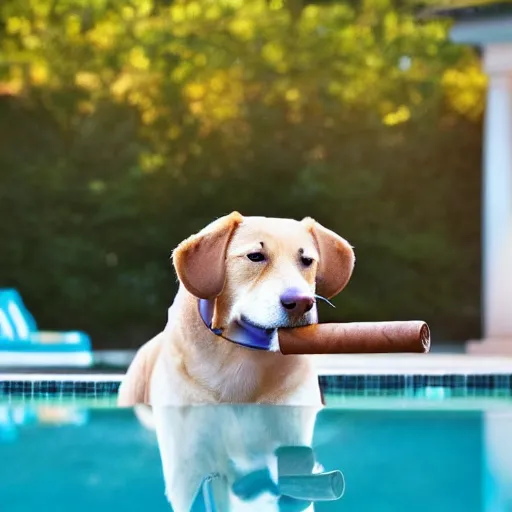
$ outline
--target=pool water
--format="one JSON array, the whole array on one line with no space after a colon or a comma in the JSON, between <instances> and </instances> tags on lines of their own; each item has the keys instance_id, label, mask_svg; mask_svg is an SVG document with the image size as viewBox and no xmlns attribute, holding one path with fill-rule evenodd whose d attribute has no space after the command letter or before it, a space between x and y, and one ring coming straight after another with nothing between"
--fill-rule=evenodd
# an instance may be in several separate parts
<instances>
[{"instance_id":1,"label":"pool water","mask_svg":"<svg viewBox=\"0 0 512 512\"><path fill-rule=\"evenodd\" d=\"M233 510L303 510L312 505L316 511L398 512L512 511L512 403L484 398L477 402L462 398L455 409L442 400L416 400L414 409L405 402L384 397L343 399L329 394L325 410L304 413L304 409L255 406L200 407L154 411L115 408L114 402L91 402L83 398L61 399L4 400L0 404L0 512L53 512L170 511L171 507L165 495L166 485L179 510L184 506L191 510L226 510L225 489L238 489L238 496L230 501ZM287 473L309 473L300 465L312 455L316 461L315 472L342 475L344 487L342 495L311 501L283 496L284 491L272 488L272 469L265 468L276 447L291 450ZM319 493L307 480L291 483L290 494ZM201 494L201 480L207 483L213 473L222 483L209 494ZM301 445L301 435L307 430L308 420L314 427L310 449ZM224 486L223 473L235 474L236 478ZM193 490L198 493L191 506L188 501ZM160 418L160 431L155 433L155 418Z\"/></svg>"}]
</instances>

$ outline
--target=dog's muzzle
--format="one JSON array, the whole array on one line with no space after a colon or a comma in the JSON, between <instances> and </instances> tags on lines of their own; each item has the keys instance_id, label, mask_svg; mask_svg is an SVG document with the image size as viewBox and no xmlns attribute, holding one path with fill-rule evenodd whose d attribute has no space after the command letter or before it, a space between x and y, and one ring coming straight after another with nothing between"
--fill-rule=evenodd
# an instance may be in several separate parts
<instances>
[{"instance_id":1,"label":"dog's muzzle","mask_svg":"<svg viewBox=\"0 0 512 512\"><path fill-rule=\"evenodd\" d=\"M216 329L212 328L212 323L214 311L214 302L206 299L199 299L198 304L199 313L206 327L214 334L236 344L252 349L270 351L279 347L277 329L264 329L250 324L246 322L233 322L224 329Z\"/></svg>"}]
</instances>

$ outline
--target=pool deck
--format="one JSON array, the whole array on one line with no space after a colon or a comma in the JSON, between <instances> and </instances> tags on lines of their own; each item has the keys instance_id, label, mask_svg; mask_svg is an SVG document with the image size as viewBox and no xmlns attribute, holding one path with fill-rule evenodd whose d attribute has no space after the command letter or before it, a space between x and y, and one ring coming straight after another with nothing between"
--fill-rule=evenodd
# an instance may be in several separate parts
<instances>
[{"instance_id":1,"label":"pool deck","mask_svg":"<svg viewBox=\"0 0 512 512\"><path fill-rule=\"evenodd\" d=\"M319 375L351 374L380 375L445 375L450 374L454 375L479 374L512 374L512 357L480 356L461 354L428 354L424 355L418 354L386 354L384 355L369 355L315 356Z\"/></svg>"}]
</instances>

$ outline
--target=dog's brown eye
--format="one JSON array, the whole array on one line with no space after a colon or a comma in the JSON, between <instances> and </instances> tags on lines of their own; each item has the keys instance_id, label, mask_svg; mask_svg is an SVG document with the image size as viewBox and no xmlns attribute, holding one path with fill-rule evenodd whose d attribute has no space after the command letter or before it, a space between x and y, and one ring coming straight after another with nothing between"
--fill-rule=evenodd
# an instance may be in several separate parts
<instances>
[{"instance_id":1,"label":"dog's brown eye","mask_svg":"<svg viewBox=\"0 0 512 512\"><path fill-rule=\"evenodd\" d=\"M311 258L305 257L301 257L301 261L304 266L308 267L313 263L313 259Z\"/></svg>"},{"instance_id":2,"label":"dog's brown eye","mask_svg":"<svg viewBox=\"0 0 512 512\"><path fill-rule=\"evenodd\" d=\"M254 252L247 255L248 259L254 262L260 262L265 260L265 257L263 253L258 252Z\"/></svg>"}]
</instances>

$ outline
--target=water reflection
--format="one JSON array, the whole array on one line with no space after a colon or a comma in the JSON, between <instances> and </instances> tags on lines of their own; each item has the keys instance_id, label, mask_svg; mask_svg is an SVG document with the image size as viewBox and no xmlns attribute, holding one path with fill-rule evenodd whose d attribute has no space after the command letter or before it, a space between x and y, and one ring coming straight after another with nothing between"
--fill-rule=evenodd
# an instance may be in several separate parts
<instances>
[{"instance_id":1,"label":"water reflection","mask_svg":"<svg viewBox=\"0 0 512 512\"><path fill-rule=\"evenodd\" d=\"M315 502L339 500L343 495L345 483L341 470L326 471L318 461L312 445L318 408L225 405L220 406L197 406L178 408L156 408L152 411L144 406L136 407L136 414L145 425L156 430L168 501L175 512L186 512L242 510L283 510L295 511L312 510Z\"/></svg>"},{"instance_id":2,"label":"water reflection","mask_svg":"<svg viewBox=\"0 0 512 512\"><path fill-rule=\"evenodd\" d=\"M0 403L0 443L13 442L19 440L20 428L32 425L75 425L79 426L87 424L88 419L88 410L80 407L70 407L51 405L28 406L23 404L9 405Z\"/></svg>"},{"instance_id":3,"label":"water reflection","mask_svg":"<svg viewBox=\"0 0 512 512\"><path fill-rule=\"evenodd\" d=\"M370 409L361 408L367 401L318 410L292 408L230 407L177 409L156 411L155 418L149 409L123 409L87 406L83 403L55 404L40 402L0 405L0 512L32 512L47 504L53 512L109 512L116 510L140 512L141 501L150 512L171 512L170 501L175 511L232 510L300 510L304 507L320 512L432 512L510 512L512 504L512 453L509 440L512 429L512 411L509 404L488 400L479 409L454 411L447 402L442 411L431 402L415 409L389 408L390 403L383 398ZM292 467L292 476L341 471L346 478L346 489L341 499L327 501L303 499L320 497L299 495L284 478L286 467ZM299 492L306 492L299 478Z\"/></svg>"}]
</instances>

